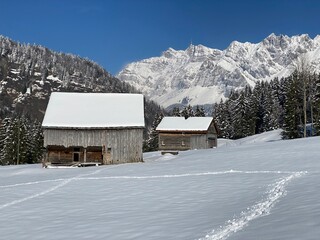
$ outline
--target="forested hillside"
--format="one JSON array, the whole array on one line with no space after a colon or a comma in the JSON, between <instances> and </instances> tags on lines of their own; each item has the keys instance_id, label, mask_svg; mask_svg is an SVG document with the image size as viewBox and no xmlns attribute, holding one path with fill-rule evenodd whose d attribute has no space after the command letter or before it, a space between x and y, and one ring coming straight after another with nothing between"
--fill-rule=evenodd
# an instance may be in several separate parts
<instances>
[{"instance_id":1,"label":"forested hillside","mask_svg":"<svg viewBox=\"0 0 320 240\"><path fill-rule=\"evenodd\" d=\"M304 134L311 135L320 135L320 75L315 74L311 74L303 76L297 70L289 77L280 79L276 78L270 82L258 82L253 90L248 85L243 91L237 92L232 92L228 100L214 105L214 114L221 131L221 137L227 138L236 139L260 133L279 128L283 128L283 137L288 139L304 137ZM309 125L307 133L304 133L304 127L305 124Z\"/></svg>"},{"instance_id":2,"label":"forested hillside","mask_svg":"<svg viewBox=\"0 0 320 240\"><path fill-rule=\"evenodd\" d=\"M137 93L138 91L127 83L121 81L111 75L103 68L94 62L75 55L55 52L41 46L26 44L22 44L0 35L0 127L3 134L0 137L0 149L3 153L5 146L4 142L9 142L9 138L12 138L11 143L16 152L23 153L22 145L17 145L20 141L17 137L23 137L24 127L27 131L33 131L33 123L40 125L42 121L51 92L56 91L79 92L129 93ZM145 100L145 110L146 134L148 129L152 122L156 112L160 112L160 107L151 101ZM15 128L13 124L19 122L19 132L15 135L8 129ZM8 162L6 157L2 157L0 163L4 164ZM20 162L27 162L30 160L20 158ZM15 158L14 163L19 162Z\"/></svg>"},{"instance_id":3,"label":"forested hillside","mask_svg":"<svg viewBox=\"0 0 320 240\"><path fill-rule=\"evenodd\" d=\"M54 52L41 46L21 44L0 36L0 51L1 55L0 64L0 100L1 108L0 117L2 118L11 114L28 114L31 118L42 119L49 96L52 91L67 91L90 92L137 92L130 85L119 81L97 64L91 61L74 55Z\"/></svg>"}]
</instances>

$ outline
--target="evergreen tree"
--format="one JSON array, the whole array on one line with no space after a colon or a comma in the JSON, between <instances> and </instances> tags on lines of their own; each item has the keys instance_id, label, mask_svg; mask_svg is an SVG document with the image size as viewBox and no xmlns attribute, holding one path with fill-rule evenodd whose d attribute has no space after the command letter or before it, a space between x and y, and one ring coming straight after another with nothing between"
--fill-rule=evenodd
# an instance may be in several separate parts
<instances>
[{"instance_id":1,"label":"evergreen tree","mask_svg":"<svg viewBox=\"0 0 320 240\"><path fill-rule=\"evenodd\" d=\"M239 97L233 106L233 111L232 119L234 131L233 138L237 139L251 135L251 130L250 121L251 117L249 105L247 100L248 100L245 96L245 91L244 91L240 93Z\"/></svg>"},{"instance_id":2,"label":"evergreen tree","mask_svg":"<svg viewBox=\"0 0 320 240\"><path fill-rule=\"evenodd\" d=\"M298 99L299 94L301 96L299 92L299 86L298 79L296 73L294 73L288 80L286 83L286 94L285 109L283 132L282 134L284 139L291 139L301 137L301 129L298 127L302 125L301 115L301 102L299 98Z\"/></svg>"},{"instance_id":3,"label":"evergreen tree","mask_svg":"<svg viewBox=\"0 0 320 240\"><path fill-rule=\"evenodd\" d=\"M2 142L2 149L0 153L0 159L2 164L5 165L14 164L13 156L15 151L14 136L14 131L13 124L11 119L5 119L3 122L3 133L5 130L5 135L3 135Z\"/></svg>"},{"instance_id":4,"label":"evergreen tree","mask_svg":"<svg viewBox=\"0 0 320 240\"><path fill-rule=\"evenodd\" d=\"M272 96L274 108L273 119L274 125L273 123L274 129L281 128L282 128L283 124L284 110L284 98L285 100L284 88L282 82L284 81L283 78L280 82L278 78L276 78L270 82L271 92L272 90Z\"/></svg>"},{"instance_id":5,"label":"evergreen tree","mask_svg":"<svg viewBox=\"0 0 320 240\"><path fill-rule=\"evenodd\" d=\"M37 163L41 162L43 155L43 133L41 127L41 123L37 121L34 121L32 125L30 125L30 134L27 134L27 150L24 162L29 164L33 163Z\"/></svg>"},{"instance_id":6,"label":"evergreen tree","mask_svg":"<svg viewBox=\"0 0 320 240\"><path fill-rule=\"evenodd\" d=\"M225 137L225 119L224 112L223 110L225 105L222 99L221 99L219 104L217 103L214 104L213 109L213 116L217 125L220 130L220 133L219 137Z\"/></svg>"},{"instance_id":7,"label":"evergreen tree","mask_svg":"<svg viewBox=\"0 0 320 240\"><path fill-rule=\"evenodd\" d=\"M256 104L256 127L255 134L261 133L266 131L266 119L265 115L267 114L266 109L266 105L265 105L267 101L266 100L266 86L265 88L266 83L265 82L261 82L257 87L255 92L256 94L256 100L255 98Z\"/></svg>"},{"instance_id":8,"label":"evergreen tree","mask_svg":"<svg viewBox=\"0 0 320 240\"><path fill-rule=\"evenodd\" d=\"M276 98L273 94L272 88L271 87L269 83L266 83L265 86L264 102L263 103L264 107L263 124L263 131L268 131L276 129L279 127L278 121L279 117L280 107Z\"/></svg>"},{"instance_id":9,"label":"evergreen tree","mask_svg":"<svg viewBox=\"0 0 320 240\"><path fill-rule=\"evenodd\" d=\"M29 121L29 120L24 117L18 117L10 119L8 118L3 120L0 129L0 164L4 165L15 164L33 163L40 162L42 156L43 140L43 136L40 122L35 122L32 126Z\"/></svg>"},{"instance_id":10,"label":"evergreen tree","mask_svg":"<svg viewBox=\"0 0 320 240\"><path fill-rule=\"evenodd\" d=\"M13 123L13 144L14 146L12 154L14 164L19 164L24 163L24 160L26 156L27 148L27 132L26 119L24 118L15 118L12 123Z\"/></svg>"},{"instance_id":11,"label":"evergreen tree","mask_svg":"<svg viewBox=\"0 0 320 240\"><path fill-rule=\"evenodd\" d=\"M179 107L174 107L172 111L172 115L171 113L172 116L180 117L181 115Z\"/></svg>"},{"instance_id":12,"label":"evergreen tree","mask_svg":"<svg viewBox=\"0 0 320 240\"><path fill-rule=\"evenodd\" d=\"M316 77L315 86L316 84L315 88L314 101L314 118L315 118L314 122L314 126L316 133L317 137L318 136L320 135L320 74Z\"/></svg>"},{"instance_id":13,"label":"evergreen tree","mask_svg":"<svg viewBox=\"0 0 320 240\"><path fill-rule=\"evenodd\" d=\"M4 154L8 151L7 146L8 142L7 144L8 138L7 139L8 134L8 130L11 123L11 119L9 118L4 118L0 124L0 163L1 165L5 165L7 163L6 154Z\"/></svg>"},{"instance_id":14,"label":"evergreen tree","mask_svg":"<svg viewBox=\"0 0 320 240\"><path fill-rule=\"evenodd\" d=\"M307 89L307 106L308 120L306 120L310 123L311 127L311 131L310 134L311 136L316 135L315 123L316 119L316 114L318 110L317 106L317 83L318 75L314 73L313 75L309 75L309 77Z\"/></svg>"},{"instance_id":15,"label":"evergreen tree","mask_svg":"<svg viewBox=\"0 0 320 240\"><path fill-rule=\"evenodd\" d=\"M182 109L181 116L185 117L185 119L190 118L188 117L193 117L194 115L193 109L192 109L191 105L186 106L183 110Z\"/></svg>"},{"instance_id":16,"label":"evergreen tree","mask_svg":"<svg viewBox=\"0 0 320 240\"><path fill-rule=\"evenodd\" d=\"M148 135L149 135L148 139L145 143L144 146L144 150L145 152L150 151L156 151L158 148L158 133L156 130L157 127L163 118L163 113L157 113L155 116L155 117Z\"/></svg>"},{"instance_id":17,"label":"evergreen tree","mask_svg":"<svg viewBox=\"0 0 320 240\"><path fill-rule=\"evenodd\" d=\"M231 100L227 100L223 105L221 108L221 115L223 119L221 122L221 129L220 127L221 134L223 138L232 139L234 136L234 126L232 120L232 114L233 116L232 109L232 102Z\"/></svg>"},{"instance_id":18,"label":"evergreen tree","mask_svg":"<svg viewBox=\"0 0 320 240\"><path fill-rule=\"evenodd\" d=\"M194 113L194 116L197 117L205 117L205 111L203 107L199 107L197 104L196 109Z\"/></svg>"}]
</instances>

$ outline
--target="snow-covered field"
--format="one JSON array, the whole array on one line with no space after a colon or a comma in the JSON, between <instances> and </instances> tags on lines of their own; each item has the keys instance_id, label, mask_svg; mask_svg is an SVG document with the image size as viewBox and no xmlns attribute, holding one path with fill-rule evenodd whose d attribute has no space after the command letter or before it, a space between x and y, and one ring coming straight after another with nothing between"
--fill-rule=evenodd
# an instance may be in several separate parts
<instances>
[{"instance_id":1,"label":"snow-covered field","mask_svg":"<svg viewBox=\"0 0 320 240\"><path fill-rule=\"evenodd\" d=\"M47 239L113 239L117 240L132 239L184 240L193 239L232 239L255 240L278 239L299 240L320 239L320 137L285 141L279 140L279 130L235 141L220 141L220 147L215 149L180 152L178 156L168 155L162 156L157 152L144 154L145 163L83 168L61 169L42 169L40 165L12 166L0 167L0 239Z\"/></svg>"}]
</instances>

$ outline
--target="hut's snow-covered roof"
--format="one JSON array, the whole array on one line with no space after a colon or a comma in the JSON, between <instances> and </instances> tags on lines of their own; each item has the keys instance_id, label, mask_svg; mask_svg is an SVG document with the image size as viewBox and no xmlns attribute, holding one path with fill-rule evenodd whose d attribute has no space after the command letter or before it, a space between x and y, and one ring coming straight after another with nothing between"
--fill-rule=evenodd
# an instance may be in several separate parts
<instances>
[{"instance_id":1,"label":"hut's snow-covered roof","mask_svg":"<svg viewBox=\"0 0 320 240\"><path fill-rule=\"evenodd\" d=\"M156 130L161 131L207 131L213 119L212 117L190 117L186 119L183 117L164 117L156 129Z\"/></svg>"},{"instance_id":2,"label":"hut's snow-covered roof","mask_svg":"<svg viewBox=\"0 0 320 240\"><path fill-rule=\"evenodd\" d=\"M139 94L101 93L77 93L53 92L50 97L50 98L42 125L45 128L95 128L140 127L144 127L144 102L143 95Z\"/></svg>"}]
</instances>

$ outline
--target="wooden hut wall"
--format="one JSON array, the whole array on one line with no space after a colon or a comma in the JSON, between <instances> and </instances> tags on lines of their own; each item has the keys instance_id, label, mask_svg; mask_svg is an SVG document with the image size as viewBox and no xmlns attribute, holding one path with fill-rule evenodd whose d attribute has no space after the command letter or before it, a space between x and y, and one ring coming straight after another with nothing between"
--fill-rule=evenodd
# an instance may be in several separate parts
<instances>
[{"instance_id":1,"label":"wooden hut wall","mask_svg":"<svg viewBox=\"0 0 320 240\"><path fill-rule=\"evenodd\" d=\"M143 129L108 129L100 130L94 129L90 130L88 129L84 130L64 129L44 129L44 146L63 146L67 148L74 146L82 147L86 148L92 146L101 146L104 148L105 152L109 151L110 155L109 163L139 162L143 160L142 153Z\"/></svg>"},{"instance_id":2,"label":"wooden hut wall","mask_svg":"<svg viewBox=\"0 0 320 240\"><path fill-rule=\"evenodd\" d=\"M212 121L208 129L208 133L211 134L215 134L216 135L217 134L216 127L214 121Z\"/></svg>"},{"instance_id":3,"label":"wooden hut wall","mask_svg":"<svg viewBox=\"0 0 320 240\"><path fill-rule=\"evenodd\" d=\"M200 149L205 149L215 147L217 146L217 139L216 141L217 136L216 134L194 133L159 133L159 150L179 150Z\"/></svg>"},{"instance_id":4,"label":"wooden hut wall","mask_svg":"<svg viewBox=\"0 0 320 240\"><path fill-rule=\"evenodd\" d=\"M195 135L191 136L190 143L190 149L204 149L208 148L208 146L207 135L203 134L205 135Z\"/></svg>"},{"instance_id":5,"label":"wooden hut wall","mask_svg":"<svg viewBox=\"0 0 320 240\"><path fill-rule=\"evenodd\" d=\"M190 136L189 134L175 133L160 133L159 136L159 150L186 150L190 149Z\"/></svg>"},{"instance_id":6,"label":"wooden hut wall","mask_svg":"<svg viewBox=\"0 0 320 240\"><path fill-rule=\"evenodd\" d=\"M217 147L217 134L207 134L208 144L208 148L212 148Z\"/></svg>"}]
</instances>

